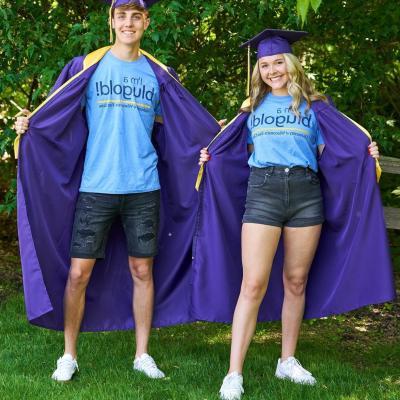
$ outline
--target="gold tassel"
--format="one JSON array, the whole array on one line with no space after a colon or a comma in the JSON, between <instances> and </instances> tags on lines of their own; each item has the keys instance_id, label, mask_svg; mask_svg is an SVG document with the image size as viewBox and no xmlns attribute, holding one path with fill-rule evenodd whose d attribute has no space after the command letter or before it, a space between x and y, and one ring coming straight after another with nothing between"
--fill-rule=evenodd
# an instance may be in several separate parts
<instances>
[{"instance_id":1,"label":"gold tassel","mask_svg":"<svg viewBox=\"0 0 400 400\"><path fill-rule=\"evenodd\" d=\"M376 169L377 184L378 183L379 183L382 173L382 169L378 160L379 159L375 159Z\"/></svg>"},{"instance_id":2,"label":"gold tassel","mask_svg":"<svg viewBox=\"0 0 400 400\"><path fill-rule=\"evenodd\" d=\"M246 96L249 97L250 95L251 71L251 52L250 45L248 45L248 66L247 83Z\"/></svg>"},{"instance_id":3,"label":"gold tassel","mask_svg":"<svg viewBox=\"0 0 400 400\"><path fill-rule=\"evenodd\" d=\"M196 181L195 187L198 192L201 184L204 172L204 164L200 166L200 167Z\"/></svg>"},{"instance_id":4,"label":"gold tassel","mask_svg":"<svg viewBox=\"0 0 400 400\"><path fill-rule=\"evenodd\" d=\"M16 160L18 159L19 155L19 151L21 135L19 134L18 133L14 141L14 155Z\"/></svg>"},{"instance_id":5,"label":"gold tassel","mask_svg":"<svg viewBox=\"0 0 400 400\"><path fill-rule=\"evenodd\" d=\"M111 44L113 44L113 36L112 19L112 10L115 3L115 0L112 0L112 2L109 11L109 31L110 39L109 39Z\"/></svg>"}]
</instances>

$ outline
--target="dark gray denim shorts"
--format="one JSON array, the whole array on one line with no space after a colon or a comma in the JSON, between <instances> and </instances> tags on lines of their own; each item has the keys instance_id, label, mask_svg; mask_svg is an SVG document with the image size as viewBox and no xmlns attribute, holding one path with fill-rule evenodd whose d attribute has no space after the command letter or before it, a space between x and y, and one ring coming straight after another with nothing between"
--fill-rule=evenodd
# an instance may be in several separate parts
<instances>
[{"instance_id":1,"label":"dark gray denim shorts","mask_svg":"<svg viewBox=\"0 0 400 400\"><path fill-rule=\"evenodd\" d=\"M245 212L243 218L243 223L255 223L275 226L280 227L286 226L291 227L303 227L317 225L324 222L323 203L319 179L317 174L312 170L308 168L298 167L289 168L285 167L274 167L258 168L252 167L249 179Z\"/></svg>"},{"instance_id":2,"label":"dark gray denim shorts","mask_svg":"<svg viewBox=\"0 0 400 400\"><path fill-rule=\"evenodd\" d=\"M75 214L71 244L70 257L75 258L96 259L105 257L105 250L109 231L116 218L120 216L126 237L129 256L142 258L153 257L157 254L160 200L160 190L150 192L121 195L117 194L79 193Z\"/></svg>"}]
</instances>

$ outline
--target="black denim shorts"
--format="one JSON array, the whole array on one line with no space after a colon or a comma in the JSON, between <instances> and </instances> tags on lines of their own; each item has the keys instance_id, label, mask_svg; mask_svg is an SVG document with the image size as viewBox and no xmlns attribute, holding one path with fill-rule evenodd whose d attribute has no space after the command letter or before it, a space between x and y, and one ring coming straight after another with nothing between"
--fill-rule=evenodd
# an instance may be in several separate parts
<instances>
[{"instance_id":1,"label":"black denim shorts","mask_svg":"<svg viewBox=\"0 0 400 400\"><path fill-rule=\"evenodd\" d=\"M105 257L105 250L109 231L116 218L120 216L126 237L129 256L141 258L154 257L157 253L160 201L160 190L150 192L121 195L117 194L79 193L75 214L71 244L70 257L75 258L96 259Z\"/></svg>"},{"instance_id":2,"label":"black denim shorts","mask_svg":"<svg viewBox=\"0 0 400 400\"><path fill-rule=\"evenodd\" d=\"M303 227L321 224L324 222L323 205L323 201L318 174L309 168L297 167L290 168L286 167L274 167L258 168L252 167L249 179L246 202L246 207L243 219L243 223L255 223L275 226L280 227L286 226L291 227Z\"/></svg>"}]
</instances>

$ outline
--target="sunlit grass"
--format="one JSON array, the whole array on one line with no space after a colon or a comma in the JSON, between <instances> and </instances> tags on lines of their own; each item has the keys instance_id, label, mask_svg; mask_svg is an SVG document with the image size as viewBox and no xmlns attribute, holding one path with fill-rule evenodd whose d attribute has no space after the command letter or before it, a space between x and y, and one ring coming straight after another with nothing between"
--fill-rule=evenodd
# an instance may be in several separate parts
<instances>
[{"instance_id":1,"label":"sunlit grass","mask_svg":"<svg viewBox=\"0 0 400 400\"><path fill-rule=\"evenodd\" d=\"M230 325L202 323L152 330L151 353L169 377L163 381L152 381L132 371L134 344L132 332L87 333L80 335L79 358L80 371L70 384L57 384L50 379L56 360L62 351L62 333L36 328L26 322L22 296L16 295L0 306L0 399L119 399L149 400L154 399L210 400L218 398L219 386L228 366L230 338ZM324 320L315 320L304 324L297 354L303 365L312 371L319 381L317 387L304 387L277 380L274 376L275 368L280 349L280 323L259 323L255 338L250 348L244 371L246 393L244 399L258 400L265 399L328 400L332 399L361 400L400 400L400 372L399 368L400 350L394 337L385 339L385 332L380 333L376 327L358 323L350 330L349 318L329 318ZM357 326L365 328L366 332L357 330Z\"/></svg>"}]
</instances>

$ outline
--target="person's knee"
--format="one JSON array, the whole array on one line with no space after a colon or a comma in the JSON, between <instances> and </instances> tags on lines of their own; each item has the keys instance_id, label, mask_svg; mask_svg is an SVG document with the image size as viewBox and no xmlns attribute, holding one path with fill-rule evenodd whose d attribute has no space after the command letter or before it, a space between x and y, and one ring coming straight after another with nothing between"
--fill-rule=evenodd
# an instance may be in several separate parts
<instances>
[{"instance_id":1,"label":"person's knee","mask_svg":"<svg viewBox=\"0 0 400 400\"><path fill-rule=\"evenodd\" d=\"M71 267L69 274L68 281L69 279L69 285L71 289L77 289L86 287L89 281L90 277L90 272L85 270L85 269L80 266L76 266Z\"/></svg>"},{"instance_id":2,"label":"person's knee","mask_svg":"<svg viewBox=\"0 0 400 400\"><path fill-rule=\"evenodd\" d=\"M265 282L263 282L256 280L252 280L248 279L243 281L242 286L241 292L245 299L252 302L261 302L261 301L265 294L266 289L266 285Z\"/></svg>"},{"instance_id":3,"label":"person's knee","mask_svg":"<svg viewBox=\"0 0 400 400\"><path fill-rule=\"evenodd\" d=\"M130 259L129 262L130 269L132 276L133 280L137 283L141 283L148 282L152 281L153 276L152 273L152 263L147 260L140 261L138 260L134 260Z\"/></svg>"},{"instance_id":4,"label":"person's knee","mask_svg":"<svg viewBox=\"0 0 400 400\"><path fill-rule=\"evenodd\" d=\"M294 296L298 297L299 296L303 296L305 292L307 283L307 275L288 275L290 276L285 276L284 283L285 293Z\"/></svg>"}]
</instances>

